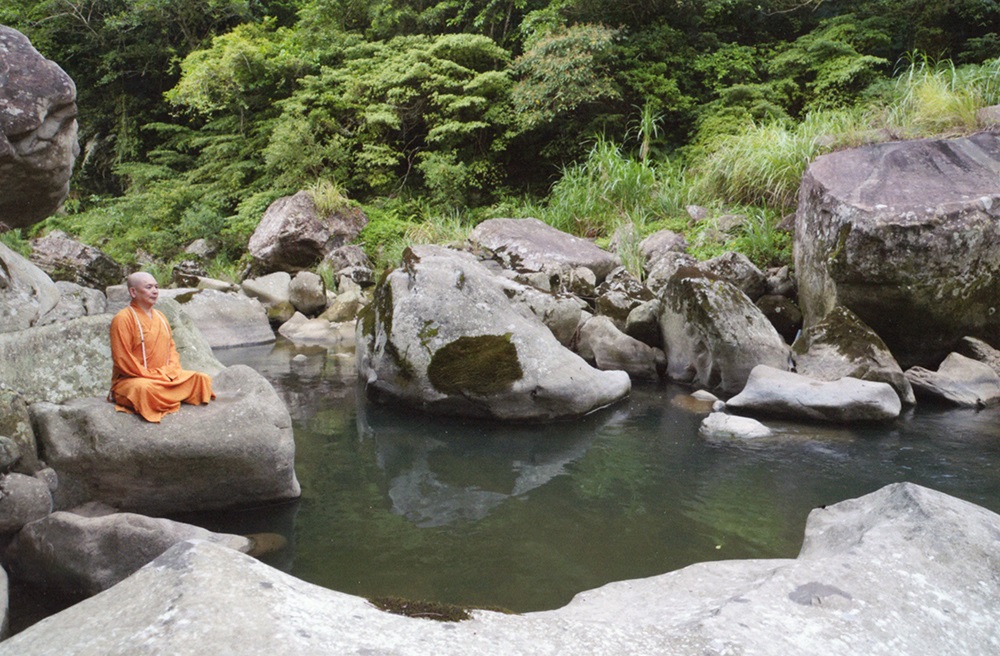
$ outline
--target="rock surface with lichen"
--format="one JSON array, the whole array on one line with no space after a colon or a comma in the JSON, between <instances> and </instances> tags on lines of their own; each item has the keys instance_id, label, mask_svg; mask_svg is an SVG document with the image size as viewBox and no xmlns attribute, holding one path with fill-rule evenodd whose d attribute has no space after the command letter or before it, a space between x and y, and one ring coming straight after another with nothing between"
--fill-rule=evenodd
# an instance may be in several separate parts
<instances>
[{"instance_id":1,"label":"rock surface with lichen","mask_svg":"<svg viewBox=\"0 0 1000 656\"><path fill-rule=\"evenodd\" d=\"M914 365L934 366L968 334L996 345L1000 339L1000 135L985 132L958 139L929 139L871 145L818 157L808 168L802 180L796 222L795 261L800 303L807 327L823 319L837 304L848 308L881 337L904 369Z\"/></svg>"},{"instance_id":2,"label":"rock surface with lichen","mask_svg":"<svg viewBox=\"0 0 1000 656\"><path fill-rule=\"evenodd\" d=\"M416 246L405 251L402 265L387 275L376 288L373 301L358 323L358 371L370 392L434 413L516 420L533 420L580 416L624 398L632 388L627 373L620 371L598 371L562 345L526 305L512 300L520 296L522 284L488 271L473 255L436 246Z\"/></svg>"}]
</instances>

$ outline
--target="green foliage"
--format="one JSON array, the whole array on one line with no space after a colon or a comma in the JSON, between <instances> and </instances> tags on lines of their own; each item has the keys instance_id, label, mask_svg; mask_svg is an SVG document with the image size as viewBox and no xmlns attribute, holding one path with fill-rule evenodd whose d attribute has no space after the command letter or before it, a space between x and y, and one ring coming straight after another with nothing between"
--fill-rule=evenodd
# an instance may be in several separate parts
<instances>
[{"instance_id":1,"label":"green foliage","mask_svg":"<svg viewBox=\"0 0 1000 656\"><path fill-rule=\"evenodd\" d=\"M512 99L522 126L529 129L553 122L584 108L619 98L619 93L609 73L611 47L618 31L599 25L576 25L571 27L559 29L534 39L524 54L516 60L513 71L518 80L512 91Z\"/></svg>"},{"instance_id":2,"label":"green foliage","mask_svg":"<svg viewBox=\"0 0 1000 656\"><path fill-rule=\"evenodd\" d=\"M12 250L25 257L29 256L31 252L31 244L25 237L21 229L13 229L0 232L0 242Z\"/></svg>"},{"instance_id":3,"label":"green foliage","mask_svg":"<svg viewBox=\"0 0 1000 656\"><path fill-rule=\"evenodd\" d=\"M791 234L777 230L777 226L783 218L780 213L771 209L758 207L743 207L741 208L730 208L730 212L742 214L745 218L733 233L720 235L716 227L716 221L710 219L699 222L687 235L690 245L689 252L700 260L706 260L729 251L740 252L762 269L791 264L792 260Z\"/></svg>"},{"instance_id":4,"label":"green foliage","mask_svg":"<svg viewBox=\"0 0 1000 656\"><path fill-rule=\"evenodd\" d=\"M281 105L283 111L265 153L269 171L286 185L297 185L335 171L335 179L353 194L392 193L404 187L428 191L438 198L454 203L466 200L474 191L488 192L499 176L493 157L501 150L508 128L507 92L510 84L504 71L509 55L485 36L446 35L438 37L398 37L386 43L367 43L344 49L342 66L324 68L320 74L303 78L296 93Z\"/></svg>"}]
</instances>

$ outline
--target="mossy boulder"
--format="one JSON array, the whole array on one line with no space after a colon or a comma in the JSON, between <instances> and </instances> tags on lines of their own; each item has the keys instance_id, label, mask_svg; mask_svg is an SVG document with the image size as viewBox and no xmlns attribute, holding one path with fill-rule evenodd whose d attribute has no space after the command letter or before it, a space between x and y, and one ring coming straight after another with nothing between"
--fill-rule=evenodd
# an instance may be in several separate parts
<instances>
[{"instance_id":1,"label":"mossy boulder","mask_svg":"<svg viewBox=\"0 0 1000 656\"><path fill-rule=\"evenodd\" d=\"M698 387L731 394L741 390L754 367L762 364L785 370L789 367L789 348L770 322L745 293L729 282L703 275L696 269L681 269L662 288L660 323L663 345L667 360L667 376L673 380Z\"/></svg>"},{"instance_id":2,"label":"mossy boulder","mask_svg":"<svg viewBox=\"0 0 1000 656\"><path fill-rule=\"evenodd\" d=\"M508 278L494 274L470 254L436 246L419 246L406 250L401 267L387 274L377 285L371 302L358 324L358 366L360 375L375 398L391 398L432 413L516 420L541 420L582 415L626 397L630 390L629 376L623 371L598 371L561 344L523 298L538 292Z\"/></svg>"},{"instance_id":3,"label":"mossy boulder","mask_svg":"<svg viewBox=\"0 0 1000 656\"><path fill-rule=\"evenodd\" d=\"M916 402L912 386L882 340L852 312L839 305L822 321L804 329L792 346L793 356L797 372L819 380L833 381L846 376L864 380L886 382L894 388L903 404L912 405Z\"/></svg>"},{"instance_id":4,"label":"mossy boulder","mask_svg":"<svg viewBox=\"0 0 1000 656\"><path fill-rule=\"evenodd\" d=\"M989 343L1000 343L1000 135L982 133L959 139L940 139L878 144L817 157L803 176L796 222L795 261L800 303L807 327L817 323L838 305L847 307L880 336L904 369L913 365L935 366L967 336L979 337Z\"/></svg>"}]
</instances>

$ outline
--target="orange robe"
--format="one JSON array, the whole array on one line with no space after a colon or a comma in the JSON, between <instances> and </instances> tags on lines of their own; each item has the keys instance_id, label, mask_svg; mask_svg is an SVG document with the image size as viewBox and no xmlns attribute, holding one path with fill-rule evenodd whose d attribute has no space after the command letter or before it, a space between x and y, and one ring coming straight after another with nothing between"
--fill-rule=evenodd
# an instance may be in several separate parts
<instances>
[{"instance_id":1,"label":"orange robe","mask_svg":"<svg viewBox=\"0 0 1000 656\"><path fill-rule=\"evenodd\" d=\"M164 415L178 410L181 403L204 404L215 398L211 388L211 379L207 374L181 369L179 358L169 325L162 313L153 308L151 317L134 303L117 313L111 322L110 339L113 364L111 395L118 411L139 413L147 421L159 423Z\"/></svg>"}]
</instances>

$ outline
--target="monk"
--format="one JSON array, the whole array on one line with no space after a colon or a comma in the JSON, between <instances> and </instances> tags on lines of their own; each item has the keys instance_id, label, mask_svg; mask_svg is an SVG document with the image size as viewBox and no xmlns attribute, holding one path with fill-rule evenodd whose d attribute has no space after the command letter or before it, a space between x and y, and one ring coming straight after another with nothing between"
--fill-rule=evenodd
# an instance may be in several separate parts
<instances>
[{"instance_id":1,"label":"monk","mask_svg":"<svg viewBox=\"0 0 1000 656\"><path fill-rule=\"evenodd\" d=\"M159 287L153 276L144 272L130 274L126 283L132 302L111 320L110 337L113 366L111 390L109 397L115 404L118 411L136 413L149 422L159 423L164 415L177 411L182 402L197 405L206 403L215 398L211 386L211 379L207 374L182 369L170 327L164 315L153 307L159 296Z\"/></svg>"}]
</instances>

